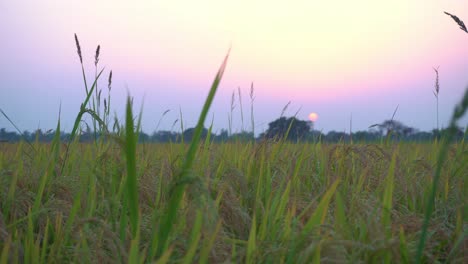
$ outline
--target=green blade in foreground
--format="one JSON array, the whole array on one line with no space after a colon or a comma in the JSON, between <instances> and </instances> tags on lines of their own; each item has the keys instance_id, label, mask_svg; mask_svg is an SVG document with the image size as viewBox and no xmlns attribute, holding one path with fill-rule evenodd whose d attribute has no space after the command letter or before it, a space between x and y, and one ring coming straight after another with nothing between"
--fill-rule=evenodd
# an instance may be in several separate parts
<instances>
[{"instance_id":1,"label":"green blade in foreground","mask_svg":"<svg viewBox=\"0 0 468 264\"><path fill-rule=\"evenodd\" d=\"M126 129L125 152L127 163L127 173L126 186L128 203L128 207L130 215L130 221L133 239L137 236L138 223L139 221L138 216L139 212L138 199L137 180L136 171L136 141L137 141L134 129L133 115L132 110L132 106L130 97L129 95L127 99L126 114Z\"/></svg>"},{"instance_id":2,"label":"green blade in foreground","mask_svg":"<svg viewBox=\"0 0 468 264\"><path fill-rule=\"evenodd\" d=\"M463 98L459 104L455 107L450 123L448 130L448 134L444 138L443 144L439 152L437 160L435 175L433 179L431 191L429 198L427 202L424 221L419 242L415 258L415 263L421 263L426 240L428 232L429 223L432 213L434 209L436 192L438 183L442 170L443 163L446 159L452 139L453 139L456 132L457 121L463 117L468 109L468 87L467 87L464 94Z\"/></svg>"},{"instance_id":3,"label":"green blade in foreground","mask_svg":"<svg viewBox=\"0 0 468 264\"><path fill-rule=\"evenodd\" d=\"M210 107L213 101L218 87L222 78L227 62L229 55L229 51L228 51L211 87L202 110L196 127L195 128L194 135L188 151L180 174L173 182L172 189L170 195L169 203L166 208L163 218L159 227L159 230L156 255L159 257L165 252L168 246L168 238L173 226L173 224L185 190L185 185L193 180L188 175L193 163L198 145L199 144L206 117Z\"/></svg>"}]
</instances>

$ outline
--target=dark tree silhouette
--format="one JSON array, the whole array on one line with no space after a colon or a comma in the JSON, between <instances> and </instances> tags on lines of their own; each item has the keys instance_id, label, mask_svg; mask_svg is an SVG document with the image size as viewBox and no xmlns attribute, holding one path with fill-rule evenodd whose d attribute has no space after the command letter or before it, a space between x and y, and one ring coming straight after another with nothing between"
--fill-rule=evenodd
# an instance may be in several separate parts
<instances>
[{"instance_id":1,"label":"dark tree silhouette","mask_svg":"<svg viewBox=\"0 0 468 264\"><path fill-rule=\"evenodd\" d=\"M269 122L269 127L265 134L265 138L272 138L276 139L283 138L287 135L287 140L299 140L304 139L307 135L310 129L309 124L305 121L299 120L294 117L286 118L287 117L282 117L270 123ZM289 128L289 133L287 132Z\"/></svg>"},{"instance_id":2,"label":"dark tree silhouette","mask_svg":"<svg viewBox=\"0 0 468 264\"><path fill-rule=\"evenodd\" d=\"M383 124L378 124L376 125L381 133L387 135L390 133L394 135L407 137L415 133L416 129L409 127L398 121L394 120L387 120L382 123Z\"/></svg>"},{"instance_id":3,"label":"dark tree silhouette","mask_svg":"<svg viewBox=\"0 0 468 264\"><path fill-rule=\"evenodd\" d=\"M183 132L183 136L185 141L191 141L193 137L195 132L195 128L189 128ZM201 134L201 138L206 138L208 134L208 130L205 128L204 127Z\"/></svg>"}]
</instances>

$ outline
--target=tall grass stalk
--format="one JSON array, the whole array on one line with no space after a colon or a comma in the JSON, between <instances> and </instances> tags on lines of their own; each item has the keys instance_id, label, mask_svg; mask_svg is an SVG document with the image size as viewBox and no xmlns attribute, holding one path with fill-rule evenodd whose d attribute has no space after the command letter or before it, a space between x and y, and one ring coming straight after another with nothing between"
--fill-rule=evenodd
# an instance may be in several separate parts
<instances>
[{"instance_id":1,"label":"tall grass stalk","mask_svg":"<svg viewBox=\"0 0 468 264\"><path fill-rule=\"evenodd\" d=\"M238 94L239 102L241 117L241 132L244 132L244 119L243 110L242 99L241 90L239 86L238 89Z\"/></svg>"},{"instance_id":2,"label":"tall grass stalk","mask_svg":"<svg viewBox=\"0 0 468 264\"><path fill-rule=\"evenodd\" d=\"M252 81L250 91L250 96L251 114L251 122L252 134L255 139L255 130L254 113L254 102L255 98L254 93L254 85Z\"/></svg>"},{"instance_id":3,"label":"tall grass stalk","mask_svg":"<svg viewBox=\"0 0 468 264\"><path fill-rule=\"evenodd\" d=\"M438 155L437 159L436 170L432 182L432 184L426 207L424 221L418 246L417 251L415 258L416 263L422 263L422 257L428 231L429 223L434 207L438 183L441 176L442 168L446 160L450 145L454 137L457 132L457 121L462 118L465 114L468 107L468 86L465 90L464 95L461 101L456 106L453 112L447 133L443 136L443 142Z\"/></svg>"},{"instance_id":4,"label":"tall grass stalk","mask_svg":"<svg viewBox=\"0 0 468 264\"><path fill-rule=\"evenodd\" d=\"M228 113L228 122L229 136L232 136L233 133L232 128L233 118L233 114L235 107L235 92L233 91L232 93L230 107L230 113Z\"/></svg>"},{"instance_id":5,"label":"tall grass stalk","mask_svg":"<svg viewBox=\"0 0 468 264\"><path fill-rule=\"evenodd\" d=\"M435 68L433 68L435 72L436 76L435 82L434 89L433 93L436 99L436 117L437 131L439 132L440 129L439 124L439 92L440 88L439 79L439 70L438 72L439 67Z\"/></svg>"},{"instance_id":6,"label":"tall grass stalk","mask_svg":"<svg viewBox=\"0 0 468 264\"><path fill-rule=\"evenodd\" d=\"M125 128L126 126L125 141L125 155L127 162L127 169L126 192L127 197L128 201L128 207L130 215L130 220L133 239L137 237L137 232L139 224L139 216L138 193L137 179L136 164L136 146L138 139L138 133L140 125L141 119L141 115L140 113L138 124L136 131L134 126L132 108L131 100L130 96L127 97L126 114L126 121Z\"/></svg>"},{"instance_id":7,"label":"tall grass stalk","mask_svg":"<svg viewBox=\"0 0 468 264\"><path fill-rule=\"evenodd\" d=\"M224 72L229 54L228 52L220 68L210 89L201 112L192 140L185 158L181 172L177 178L173 181L168 204L167 206L159 227L157 256L161 256L167 250L169 234L170 234L173 227L173 223L180 205L185 188L185 186L194 180L193 176L189 175L194 161L196 150L200 141L203 127L209 109L213 101Z\"/></svg>"}]
</instances>

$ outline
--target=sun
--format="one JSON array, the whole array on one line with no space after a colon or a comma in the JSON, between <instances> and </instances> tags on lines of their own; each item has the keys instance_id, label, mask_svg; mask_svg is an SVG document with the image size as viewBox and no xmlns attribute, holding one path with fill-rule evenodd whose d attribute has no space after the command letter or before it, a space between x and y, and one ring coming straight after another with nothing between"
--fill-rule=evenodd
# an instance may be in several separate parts
<instances>
[{"instance_id":1,"label":"sun","mask_svg":"<svg viewBox=\"0 0 468 264\"><path fill-rule=\"evenodd\" d=\"M309 114L308 117L310 121L315 122L317 121L319 117L317 113L313 112Z\"/></svg>"}]
</instances>

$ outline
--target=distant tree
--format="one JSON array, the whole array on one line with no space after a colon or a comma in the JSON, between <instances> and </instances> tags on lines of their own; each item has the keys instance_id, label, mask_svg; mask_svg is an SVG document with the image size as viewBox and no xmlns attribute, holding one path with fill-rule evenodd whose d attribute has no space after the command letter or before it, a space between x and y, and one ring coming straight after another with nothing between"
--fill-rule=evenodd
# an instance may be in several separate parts
<instances>
[{"instance_id":1,"label":"distant tree","mask_svg":"<svg viewBox=\"0 0 468 264\"><path fill-rule=\"evenodd\" d=\"M347 141L350 139L349 134L348 134L344 132L330 131L325 135L324 140L328 142L338 142Z\"/></svg>"},{"instance_id":2,"label":"distant tree","mask_svg":"<svg viewBox=\"0 0 468 264\"><path fill-rule=\"evenodd\" d=\"M407 140L412 141L430 141L434 139L436 134L430 132L418 131L414 133L407 137ZM433 130L437 132L435 133L438 133L438 130L436 129Z\"/></svg>"},{"instance_id":3,"label":"distant tree","mask_svg":"<svg viewBox=\"0 0 468 264\"><path fill-rule=\"evenodd\" d=\"M306 121L299 120L294 117L287 118L285 117L280 117L280 118L270 123L269 122L269 127L265 134L265 138L272 138L276 139L283 138L287 135L287 139L296 141L298 140L305 139L310 128ZM289 133L287 132L289 128Z\"/></svg>"},{"instance_id":4,"label":"distant tree","mask_svg":"<svg viewBox=\"0 0 468 264\"><path fill-rule=\"evenodd\" d=\"M321 140L325 138L324 137L325 135L321 133L322 132L316 130L312 130L312 128L309 122L309 126L311 130L307 133L305 140L311 142L316 142Z\"/></svg>"},{"instance_id":5,"label":"distant tree","mask_svg":"<svg viewBox=\"0 0 468 264\"><path fill-rule=\"evenodd\" d=\"M18 141L19 137L15 132L7 132L5 128L1 128L0 131L0 142L11 142Z\"/></svg>"},{"instance_id":6,"label":"distant tree","mask_svg":"<svg viewBox=\"0 0 468 264\"><path fill-rule=\"evenodd\" d=\"M236 133L229 137L229 140L245 142L249 141L254 140L254 134L252 132L248 132L244 131L245 132Z\"/></svg>"},{"instance_id":7,"label":"distant tree","mask_svg":"<svg viewBox=\"0 0 468 264\"><path fill-rule=\"evenodd\" d=\"M224 129L221 129L221 133L220 131L219 135L215 135L214 140L217 142L224 142L228 140L229 139L229 135L228 130Z\"/></svg>"},{"instance_id":8,"label":"distant tree","mask_svg":"<svg viewBox=\"0 0 468 264\"><path fill-rule=\"evenodd\" d=\"M188 128L183 132L183 136L185 141L191 141L193 137L195 132L195 128ZM201 138L206 138L208 134L208 130L205 128L204 127L201 134Z\"/></svg>"},{"instance_id":9,"label":"distant tree","mask_svg":"<svg viewBox=\"0 0 468 264\"><path fill-rule=\"evenodd\" d=\"M149 142L150 140L150 136L142 131L139 134L138 141L141 142Z\"/></svg>"},{"instance_id":10,"label":"distant tree","mask_svg":"<svg viewBox=\"0 0 468 264\"><path fill-rule=\"evenodd\" d=\"M407 126L403 124L403 123L396 120L385 120L383 123L372 126L372 127L377 126L380 132L385 135L388 136L390 135L402 137L407 137L411 135L416 132L416 129Z\"/></svg>"},{"instance_id":11,"label":"distant tree","mask_svg":"<svg viewBox=\"0 0 468 264\"><path fill-rule=\"evenodd\" d=\"M84 132L82 129L79 139L80 142L90 142L94 140L94 134L91 130L90 126L86 124L86 129Z\"/></svg>"},{"instance_id":12,"label":"distant tree","mask_svg":"<svg viewBox=\"0 0 468 264\"><path fill-rule=\"evenodd\" d=\"M381 135L378 131L372 130L368 130L370 131L358 131L354 133L353 134L353 140L358 141L365 142L369 142L376 141L380 139Z\"/></svg>"},{"instance_id":13,"label":"distant tree","mask_svg":"<svg viewBox=\"0 0 468 264\"><path fill-rule=\"evenodd\" d=\"M181 135L177 133L170 131L157 131L152 134L151 139L152 142L176 142L178 137Z\"/></svg>"},{"instance_id":14,"label":"distant tree","mask_svg":"<svg viewBox=\"0 0 468 264\"><path fill-rule=\"evenodd\" d=\"M464 132L462 128L458 127L457 126L455 135L453 139L456 141L462 140L463 138L468 136L466 132ZM434 133L438 133L436 135L438 138L447 136L449 132L449 129L447 128L436 131L433 130Z\"/></svg>"}]
</instances>

